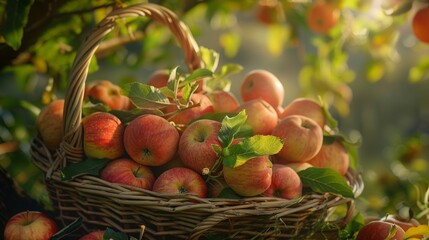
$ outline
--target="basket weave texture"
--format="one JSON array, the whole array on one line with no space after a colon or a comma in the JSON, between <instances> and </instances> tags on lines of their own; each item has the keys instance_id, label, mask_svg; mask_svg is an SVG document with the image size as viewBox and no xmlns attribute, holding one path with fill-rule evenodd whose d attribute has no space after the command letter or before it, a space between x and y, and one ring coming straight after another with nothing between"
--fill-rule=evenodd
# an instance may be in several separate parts
<instances>
[{"instance_id":1,"label":"basket weave texture","mask_svg":"<svg viewBox=\"0 0 429 240\"><path fill-rule=\"evenodd\" d=\"M255 197L239 199L201 198L190 195L167 195L124 185L109 183L95 176L85 175L69 181L61 181L61 170L68 164L84 160L82 141L82 108L85 83L91 59L102 40L116 25L116 19L128 17L146 17L157 21L167 26L176 38L184 52L185 60L190 71L204 67L198 54L199 48L189 30L177 17L173 12L159 5L145 3L118 9L110 13L87 37L79 49L74 62L66 91L64 113L64 138L59 148L54 151L48 150L40 136L34 138L31 147L32 162L45 174L45 182L53 205L61 222L66 225L80 217L84 220L81 228L88 232L109 227L136 237L140 234L141 226L145 227L143 239L198 239L204 236L219 235L227 238L240 239L283 239L288 238L303 239L318 231L333 208L340 205L347 205L347 215L335 222L340 227L351 219L354 207L353 200L332 194L307 193L298 199L289 200L272 197ZM355 195L359 196L363 188L362 180L359 174L350 170L345 176Z\"/></svg>"}]
</instances>

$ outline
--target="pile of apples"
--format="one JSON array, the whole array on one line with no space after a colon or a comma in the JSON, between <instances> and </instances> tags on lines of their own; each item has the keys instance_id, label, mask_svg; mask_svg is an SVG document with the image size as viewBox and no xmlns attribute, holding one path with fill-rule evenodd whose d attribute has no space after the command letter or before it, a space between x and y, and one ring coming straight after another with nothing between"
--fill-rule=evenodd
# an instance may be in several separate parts
<instances>
[{"instance_id":1,"label":"pile of apples","mask_svg":"<svg viewBox=\"0 0 429 240\"><path fill-rule=\"evenodd\" d=\"M175 194L190 193L202 198L219 196L223 189L230 188L239 196L246 197L261 195L293 199L301 196L303 185L297 172L310 167L332 168L342 175L347 172L349 165L349 154L339 138L324 144L324 135L332 133L326 123L327 110L318 102L308 98L298 98L283 106L284 87L281 81L269 71L258 69L247 73L240 86L240 101L232 92L224 90L206 91L204 79L195 81L195 90L190 96L190 107L178 108L177 104L167 104L163 107L149 110L125 122L115 115L113 110L120 111L136 111L137 107L133 103L132 98L121 94L121 87L105 80L92 83L86 87L84 100L102 104L109 111L93 111L83 117L83 147L86 158L95 158L110 159L100 173L100 177L109 182L125 184L161 193ZM219 152L215 148L222 148L219 136L219 132L222 127L221 121L205 117L220 113L237 114L244 111L247 117L245 124L251 128L251 136L274 136L280 139L282 146L275 154L257 156L236 167L223 166L219 161ZM58 147L63 135L62 129L64 100L56 100L41 111L37 123L37 127L47 147L54 149ZM167 86L170 76L169 70L158 70L152 74L147 81L147 85L158 89ZM243 137L235 138L232 144L239 144ZM180 96L185 89L181 89L176 94Z\"/></svg>"}]
</instances>

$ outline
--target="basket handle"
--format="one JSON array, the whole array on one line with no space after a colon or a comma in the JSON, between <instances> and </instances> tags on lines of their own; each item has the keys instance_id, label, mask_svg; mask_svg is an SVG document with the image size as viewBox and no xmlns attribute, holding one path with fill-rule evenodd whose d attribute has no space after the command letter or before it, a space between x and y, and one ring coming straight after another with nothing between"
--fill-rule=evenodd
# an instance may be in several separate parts
<instances>
[{"instance_id":1,"label":"basket handle","mask_svg":"<svg viewBox=\"0 0 429 240\"><path fill-rule=\"evenodd\" d=\"M75 162L80 161L83 156L82 138L83 132L81 127L83 99L86 79L91 59L103 38L116 26L116 20L120 18L144 16L155 20L169 27L169 28L180 44L184 51L187 66L190 72L203 66L198 54L199 48L188 27L182 22L178 18L171 10L159 5L148 3L142 3L114 10L101 21L86 38L78 50L72 66L65 95L64 118L64 137L60 147L60 154L63 161L61 165L64 167L67 161Z\"/></svg>"}]
</instances>

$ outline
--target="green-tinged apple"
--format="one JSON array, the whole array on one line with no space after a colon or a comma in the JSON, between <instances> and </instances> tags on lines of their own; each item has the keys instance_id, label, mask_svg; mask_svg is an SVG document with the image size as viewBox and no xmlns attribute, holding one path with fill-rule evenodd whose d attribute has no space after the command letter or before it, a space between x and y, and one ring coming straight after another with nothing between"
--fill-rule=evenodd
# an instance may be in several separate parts
<instances>
[{"instance_id":1,"label":"green-tinged apple","mask_svg":"<svg viewBox=\"0 0 429 240\"><path fill-rule=\"evenodd\" d=\"M213 104L214 112L234 112L238 107L240 105L239 102L232 92L218 90L220 91L214 91L207 94L207 95Z\"/></svg>"},{"instance_id":2,"label":"green-tinged apple","mask_svg":"<svg viewBox=\"0 0 429 240\"><path fill-rule=\"evenodd\" d=\"M50 103L43 108L39 114L36 121L36 127L42 139L46 146L51 150L58 148L62 140L64 135L63 123L64 99L58 99L60 100L55 100Z\"/></svg>"},{"instance_id":3,"label":"green-tinged apple","mask_svg":"<svg viewBox=\"0 0 429 240\"><path fill-rule=\"evenodd\" d=\"M338 174L345 175L349 167L350 162L348 153L346 149L340 140L335 140L331 143L324 143L318 153L312 158L307 162L315 166L313 167L331 168L338 172Z\"/></svg>"},{"instance_id":4,"label":"green-tinged apple","mask_svg":"<svg viewBox=\"0 0 429 240\"><path fill-rule=\"evenodd\" d=\"M101 102L107 105L110 109L115 110L127 110L131 108L131 104L130 100L127 96L121 95L121 88L118 86L107 80L101 80L92 84L91 87L87 91L87 96L93 99Z\"/></svg>"},{"instance_id":5,"label":"green-tinged apple","mask_svg":"<svg viewBox=\"0 0 429 240\"><path fill-rule=\"evenodd\" d=\"M34 211L25 211L16 214L10 218L7 222L5 226L4 235L4 240L49 240L58 230L56 223L48 216L42 212Z\"/></svg>"},{"instance_id":6,"label":"green-tinged apple","mask_svg":"<svg viewBox=\"0 0 429 240\"><path fill-rule=\"evenodd\" d=\"M126 158L120 158L112 161L107 164L102 171L100 177L104 180L114 183L118 183L132 186L144 189L151 190L154 182L155 181L155 177L152 171L149 167L142 165L130 159Z\"/></svg>"},{"instance_id":7,"label":"green-tinged apple","mask_svg":"<svg viewBox=\"0 0 429 240\"><path fill-rule=\"evenodd\" d=\"M178 149L179 156L184 165L192 169L198 173L202 174L204 168L211 169L218 158L218 154L214 150L213 145L222 146L218 137L221 126L221 123L217 121L206 119L200 119L190 124L183 132L180 138Z\"/></svg>"},{"instance_id":8,"label":"green-tinged apple","mask_svg":"<svg viewBox=\"0 0 429 240\"><path fill-rule=\"evenodd\" d=\"M244 163L244 164L237 167L233 167L223 166L223 174L225 181L231 189L238 194L245 197L255 196L261 194L268 189L271 183L272 175L272 164L267 155L263 155L265 156L256 157L249 160Z\"/></svg>"},{"instance_id":9,"label":"green-tinged apple","mask_svg":"<svg viewBox=\"0 0 429 240\"><path fill-rule=\"evenodd\" d=\"M259 69L249 72L245 77L241 85L240 90L241 97L244 102L246 102L257 99L262 99L275 108L282 105L284 98L284 88L281 82L275 75L268 71Z\"/></svg>"},{"instance_id":10,"label":"green-tinged apple","mask_svg":"<svg viewBox=\"0 0 429 240\"><path fill-rule=\"evenodd\" d=\"M262 194L265 196L272 197L276 197L288 199L292 199L300 197L302 194L303 185L301 180L299 176L295 170L285 165L279 164L273 164L272 171L272 177L271 184L267 190Z\"/></svg>"},{"instance_id":11,"label":"green-tinged apple","mask_svg":"<svg viewBox=\"0 0 429 240\"><path fill-rule=\"evenodd\" d=\"M124 126L119 118L118 118L112 114L105 112L95 112L82 119L84 142L84 152L88 158L98 158L115 159L123 155L125 151L124 150L123 140L124 130Z\"/></svg>"},{"instance_id":12,"label":"green-tinged apple","mask_svg":"<svg viewBox=\"0 0 429 240\"><path fill-rule=\"evenodd\" d=\"M78 239L81 240L104 240L104 235L105 231L101 230L97 230L90 232L84 235L80 238Z\"/></svg>"},{"instance_id":13,"label":"green-tinged apple","mask_svg":"<svg viewBox=\"0 0 429 240\"><path fill-rule=\"evenodd\" d=\"M244 103L239 106L236 111L237 112L244 110L246 111L247 117L246 123L251 127L254 135L267 135L271 133L278 123L278 118L277 114L272 106L265 101L261 99L256 99Z\"/></svg>"},{"instance_id":14,"label":"green-tinged apple","mask_svg":"<svg viewBox=\"0 0 429 240\"><path fill-rule=\"evenodd\" d=\"M319 152L322 146L323 140L323 132L320 126L316 122L309 118L301 115L292 115L281 120L272 132L272 135L278 137L283 140L283 148L275 155L276 163L285 164L293 162L307 162Z\"/></svg>"},{"instance_id":15,"label":"green-tinged apple","mask_svg":"<svg viewBox=\"0 0 429 240\"><path fill-rule=\"evenodd\" d=\"M169 78L169 70L165 69L159 69L152 73L149 77L147 84L153 86L157 88L161 88L167 86L167 85Z\"/></svg>"},{"instance_id":16,"label":"green-tinged apple","mask_svg":"<svg viewBox=\"0 0 429 240\"><path fill-rule=\"evenodd\" d=\"M279 119L283 119L288 116L293 115L302 115L312 119L317 122L319 126L323 129L325 124L325 115L323 107L317 102L316 101L309 98L296 98L285 107L283 111L280 115Z\"/></svg>"},{"instance_id":17,"label":"green-tinged apple","mask_svg":"<svg viewBox=\"0 0 429 240\"><path fill-rule=\"evenodd\" d=\"M169 119L169 120L174 122L177 124L183 124L185 125L203 115L207 113L215 112L214 111L213 105L211 102L209 98L205 95L201 93L195 93L191 95L191 100L193 104L200 104L197 106L182 110L170 118ZM178 111L177 106L174 105L170 105L166 107L166 113L172 113Z\"/></svg>"},{"instance_id":18,"label":"green-tinged apple","mask_svg":"<svg viewBox=\"0 0 429 240\"><path fill-rule=\"evenodd\" d=\"M395 224L383 221L381 221L375 220L377 221L372 221L366 224L362 227L358 233L356 240L380 240L384 239L395 240L402 240L405 234L404 230L399 226Z\"/></svg>"},{"instance_id":19,"label":"green-tinged apple","mask_svg":"<svg viewBox=\"0 0 429 240\"><path fill-rule=\"evenodd\" d=\"M138 163L148 166L159 166L165 164L173 158L178 148L179 136L178 130L165 119L157 115L149 114L145 114L131 121L124 131L124 144L126 151L131 158Z\"/></svg>"},{"instance_id":20,"label":"green-tinged apple","mask_svg":"<svg viewBox=\"0 0 429 240\"><path fill-rule=\"evenodd\" d=\"M207 195L207 186L205 181L201 175L194 171L188 168L182 167L176 167L166 171L159 176L155 181L153 188L154 192L169 194L192 194L198 196L196 197L205 198Z\"/></svg>"}]
</instances>

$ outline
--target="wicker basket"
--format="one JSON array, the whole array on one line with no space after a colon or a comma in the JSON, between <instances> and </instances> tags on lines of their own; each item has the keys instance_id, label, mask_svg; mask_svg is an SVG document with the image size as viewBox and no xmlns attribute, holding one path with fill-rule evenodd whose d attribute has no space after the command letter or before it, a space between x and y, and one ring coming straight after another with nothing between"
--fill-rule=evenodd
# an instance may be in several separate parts
<instances>
[{"instance_id":1,"label":"wicker basket","mask_svg":"<svg viewBox=\"0 0 429 240\"><path fill-rule=\"evenodd\" d=\"M69 181L61 181L60 172L67 164L80 161L84 158L82 143L82 131L81 122L84 87L90 61L101 41L116 25L115 21L120 18L127 17L144 16L158 21L168 26L184 50L186 62L190 71L201 68L202 64L198 55L199 49L189 30L169 9L153 4L139 4L113 11L92 31L78 51L73 65L65 97L64 123L65 135L60 147L55 152L49 151L39 136L34 137L31 148L31 153L34 164L43 171L47 188L53 205L58 215L58 218L65 226L79 217L83 219L82 229L88 231L109 227L136 237L140 234L141 226L145 226L143 239L197 239L207 236L219 235L225 238L244 239L271 239L290 238L303 239L318 231L333 208L340 205L347 205L347 212L344 217L333 222L340 227L351 219L354 209L353 200L328 193L323 194L309 193L298 199L290 200L271 197L256 197L240 199L200 198L189 195L165 195L128 186L107 182L95 176L85 175ZM348 171L346 178L356 196L362 192L363 184L360 175L353 171Z\"/></svg>"}]
</instances>

